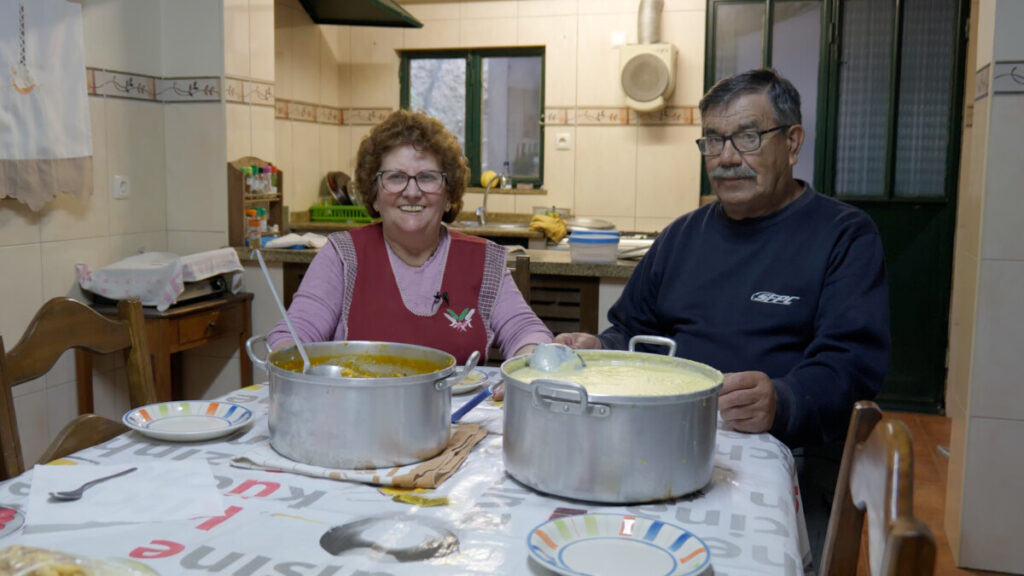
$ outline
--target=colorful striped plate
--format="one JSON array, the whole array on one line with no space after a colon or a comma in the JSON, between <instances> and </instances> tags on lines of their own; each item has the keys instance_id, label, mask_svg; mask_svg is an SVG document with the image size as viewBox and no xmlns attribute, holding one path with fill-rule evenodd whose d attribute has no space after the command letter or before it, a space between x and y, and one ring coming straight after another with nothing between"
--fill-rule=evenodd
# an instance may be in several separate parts
<instances>
[{"instance_id":1,"label":"colorful striped plate","mask_svg":"<svg viewBox=\"0 0 1024 576\"><path fill-rule=\"evenodd\" d=\"M252 412L244 407L231 402L201 401L176 401L153 404L130 410L122 418L125 425L143 434L156 439L175 441L196 441L216 438L234 432L252 421Z\"/></svg>"},{"instance_id":2,"label":"colorful striped plate","mask_svg":"<svg viewBox=\"0 0 1024 576\"><path fill-rule=\"evenodd\" d=\"M668 576L692 576L712 574L709 550L701 539L682 527L656 519L639 516L609 513L592 513L553 518L534 528L527 537L527 543L531 556L544 567L564 575L585 575L654 574Z\"/></svg>"}]
</instances>

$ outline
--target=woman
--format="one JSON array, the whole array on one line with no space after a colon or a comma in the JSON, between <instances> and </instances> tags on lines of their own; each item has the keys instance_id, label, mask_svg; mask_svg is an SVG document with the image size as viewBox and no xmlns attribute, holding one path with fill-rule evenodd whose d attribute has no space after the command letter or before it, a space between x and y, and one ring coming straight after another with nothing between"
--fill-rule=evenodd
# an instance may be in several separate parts
<instances>
[{"instance_id":1,"label":"woman","mask_svg":"<svg viewBox=\"0 0 1024 576\"><path fill-rule=\"evenodd\" d=\"M506 267L506 249L487 240L455 232L441 224L453 222L461 209L469 172L457 139L437 120L420 113L399 110L391 114L362 141L358 152L356 178L359 193L371 216L382 218L380 223L329 235L329 242L316 254L292 301L288 314L301 341L364 340L401 342L443 349L463 364L475 349L484 360L492 342L497 342L504 357L529 353L538 344L552 341L552 334L524 300ZM273 350L293 343L283 319L267 336Z\"/></svg>"}]
</instances>

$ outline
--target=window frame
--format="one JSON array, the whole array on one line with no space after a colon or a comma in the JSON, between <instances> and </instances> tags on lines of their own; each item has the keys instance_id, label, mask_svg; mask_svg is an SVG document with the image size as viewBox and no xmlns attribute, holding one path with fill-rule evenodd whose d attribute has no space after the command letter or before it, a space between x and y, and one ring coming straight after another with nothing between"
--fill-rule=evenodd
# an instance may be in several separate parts
<instances>
[{"instance_id":1,"label":"window frame","mask_svg":"<svg viewBox=\"0 0 1024 576\"><path fill-rule=\"evenodd\" d=\"M544 114L546 66L546 51L544 46L526 46L522 47L466 49L448 49L404 50L400 51L400 107L407 110L410 108L410 62L416 59L465 58L466 64L466 108L465 112L466 128L464 153L467 157L470 170L470 187L479 183L481 172L481 132L482 118L481 114L483 93L482 80L482 63L485 58L502 57L540 57L540 91L538 117L539 133L539 151L538 174L536 178L512 178L513 187L519 184L529 184L536 188L542 188L544 177L544 146L545 126L543 120Z\"/></svg>"},{"instance_id":2,"label":"window frame","mask_svg":"<svg viewBox=\"0 0 1024 576\"><path fill-rule=\"evenodd\" d=\"M955 197L959 170L959 153L962 136L959 129L962 119L962 111L958 103L962 100L963 86L954 80L963 76L963 58L954 58L950 74L953 79L947 128L948 135L945 166L946 184L943 196L894 196L896 172L896 152L900 77L903 31L903 2L892 0L895 6L893 44L890 58L889 99L886 124L886 149L884 159L885 185L880 194L872 196L837 194L835 188L836 164L836 143L838 132L839 83L842 34L840 0L820 0L822 4L821 42L819 54L817 124L818 132L814 154L815 163L813 184L816 189L827 195L858 203L945 203ZM762 33L762 66L772 66L772 43L775 5L783 3L808 0L707 0L704 88L706 92L715 81L717 7L723 5L764 4L765 12ZM701 195L711 195L710 186L703 169L701 175ZM961 9L955 25L962 27L967 26ZM958 56L965 50L961 46L957 51Z\"/></svg>"}]
</instances>

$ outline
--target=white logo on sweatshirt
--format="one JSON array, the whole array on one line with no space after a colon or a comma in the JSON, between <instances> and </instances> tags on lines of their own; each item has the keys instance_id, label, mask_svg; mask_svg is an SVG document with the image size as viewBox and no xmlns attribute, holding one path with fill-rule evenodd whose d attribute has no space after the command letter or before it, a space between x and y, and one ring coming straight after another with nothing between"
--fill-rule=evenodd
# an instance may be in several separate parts
<instances>
[{"instance_id":1,"label":"white logo on sweatshirt","mask_svg":"<svg viewBox=\"0 0 1024 576\"><path fill-rule=\"evenodd\" d=\"M760 291L753 294L750 298L751 301L756 302L789 306L794 302L801 298L797 296L791 296L781 295L768 291Z\"/></svg>"}]
</instances>

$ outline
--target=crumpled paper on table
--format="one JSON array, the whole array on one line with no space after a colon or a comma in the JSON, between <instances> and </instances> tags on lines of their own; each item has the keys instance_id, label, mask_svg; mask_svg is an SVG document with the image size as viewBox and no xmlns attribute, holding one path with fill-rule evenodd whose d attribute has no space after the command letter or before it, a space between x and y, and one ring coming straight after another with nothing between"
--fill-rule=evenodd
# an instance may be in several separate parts
<instances>
[{"instance_id":1,"label":"crumpled paper on table","mask_svg":"<svg viewBox=\"0 0 1024 576\"><path fill-rule=\"evenodd\" d=\"M446 449L431 459L402 466L371 469L336 469L300 463L280 455L270 446L269 441L261 442L241 456L232 459L231 465L240 468L296 473L302 475L377 485L407 488L437 488L461 466L474 446L487 435L487 431L472 423L455 426Z\"/></svg>"}]
</instances>

